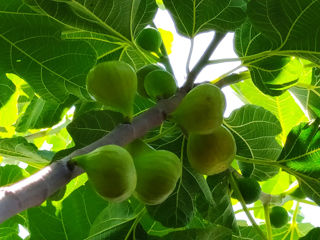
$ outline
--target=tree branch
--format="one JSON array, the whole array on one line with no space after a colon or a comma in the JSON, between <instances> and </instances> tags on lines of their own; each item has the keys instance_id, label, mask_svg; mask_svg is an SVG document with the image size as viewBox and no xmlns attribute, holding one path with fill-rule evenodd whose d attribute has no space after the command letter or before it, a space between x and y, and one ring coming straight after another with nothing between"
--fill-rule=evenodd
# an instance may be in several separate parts
<instances>
[{"instance_id":1,"label":"tree branch","mask_svg":"<svg viewBox=\"0 0 320 240\"><path fill-rule=\"evenodd\" d=\"M194 81L196 80L196 78L201 71L208 63L208 61L212 54L219 44L224 37L225 37L226 33L224 33L216 32L211 42L202 56L198 62L194 67L192 70L188 75L187 79L183 87L187 92L191 89L192 89Z\"/></svg>"},{"instance_id":2,"label":"tree branch","mask_svg":"<svg viewBox=\"0 0 320 240\"><path fill-rule=\"evenodd\" d=\"M157 105L136 117L131 124L122 124L117 127L107 135L89 145L77 150L60 160L42 169L33 175L25 179L10 186L2 187L0 189L0 223L26 209L39 205L55 192L66 184L75 177L83 173L82 169L78 167L68 165L68 161L73 157L87 153L88 153L101 146L109 144L114 144L123 146L140 137L144 136L151 129L158 126L166 119L167 115L174 111L177 107L186 93L184 89L180 89L172 98L159 101Z\"/></svg>"}]
</instances>

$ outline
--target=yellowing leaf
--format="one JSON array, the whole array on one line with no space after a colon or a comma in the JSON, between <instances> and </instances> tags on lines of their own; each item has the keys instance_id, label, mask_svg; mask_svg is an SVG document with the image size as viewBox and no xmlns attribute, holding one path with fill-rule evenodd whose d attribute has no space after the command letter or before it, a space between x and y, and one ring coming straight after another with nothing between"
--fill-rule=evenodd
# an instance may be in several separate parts
<instances>
[{"instance_id":1,"label":"yellowing leaf","mask_svg":"<svg viewBox=\"0 0 320 240\"><path fill-rule=\"evenodd\" d=\"M173 39L174 39L173 34L169 31L159 28L158 29L160 33L164 44L168 55L171 54L172 51L171 51Z\"/></svg>"}]
</instances>

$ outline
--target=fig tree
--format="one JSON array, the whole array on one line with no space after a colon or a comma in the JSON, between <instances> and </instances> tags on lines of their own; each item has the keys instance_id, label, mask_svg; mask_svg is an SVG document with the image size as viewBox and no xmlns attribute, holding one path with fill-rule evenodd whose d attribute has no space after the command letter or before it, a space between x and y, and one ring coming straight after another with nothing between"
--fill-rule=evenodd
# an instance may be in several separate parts
<instances>
[{"instance_id":1,"label":"fig tree","mask_svg":"<svg viewBox=\"0 0 320 240\"><path fill-rule=\"evenodd\" d=\"M134 195L141 201L146 204L151 205L159 204L166 200L173 191L179 178L180 178L182 169L182 165L179 158L173 153L165 150L156 150L158 151L153 151L142 154L135 158L134 161L137 173L137 184L136 189Z\"/></svg>"},{"instance_id":2,"label":"fig tree","mask_svg":"<svg viewBox=\"0 0 320 240\"><path fill-rule=\"evenodd\" d=\"M144 85L144 81L147 74L155 70L161 70L163 69L159 66L154 64L149 64L139 69L136 74L137 74L138 85L137 88L138 93L142 96L148 98L148 95L146 91L145 90Z\"/></svg>"},{"instance_id":3,"label":"fig tree","mask_svg":"<svg viewBox=\"0 0 320 240\"><path fill-rule=\"evenodd\" d=\"M137 44L142 48L148 51L157 52L158 52L162 42L161 34L160 33L157 29L153 28L144 28L139 34L136 39Z\"/></svg>"},{"instance_id":4,"label":"fig tree","mask_svg":"<svg viewBox=\"0 0 320 240\"><path fill-rule=\"evenodd\" d=\"M212 84L207 83L199 85L192 89L184 98L181 102L177 109L172 113L172 119L176 122L185 130L189 133L205 134L209 134L216 128L222 124L223 118L223 114L226 106L224 94L222 92L219 88Z\"/></svg>"},{"instance_id":5,"label":"fig tree","mask_svg":"<svg viewBox=\"0 0 320 240\"><path fill-rule=\"evenodd\" d=\"M260 185L255 179L247 177L243 178L238 178L236 181L241 194L246 204L250 204L256 202L259 198L261 193L261 189ZM239 200L238 196L233 195L232 197L233 197Z\"/></svg>"},{"instance_id":6,"label":"fig tree","mask_svg":"<svg viewBox=\"0 0 320 240\"><path fill-rule=\"evenodd\" d=\"M169 72L162 70L154 70L146 75L144 82L144 86L145 90L149 97L156 100L166 98L168 98L175 94L175 93L177 89L176 83L174 78Z\"/></svg>"},{"instance_id":7,"label":"fig tree","mask_svg":"<svg viewBox=\"0 0 320 240\"><path fill-rule=\"evenodd\" d=\"M275 206L271 208L270 215L269 214L271 225L276 228L279 228L287 224L289 220L289 218L288 213L286 209L280 206Z\"/></svg>"},{"instance_id":8,"label":"fig tree","mask_svg":"<svg viewBox=\"0 0 320 240\"><path fill-rule=\"evenodd\" d=\"M85 170L96 191L105 199L115 202L120 202L130 197L136 186L137 179L136 172L133 160L128 151L121 147L116 145L107 145L98 148L87 154L75 157L72 161Z\"/></svg>"},{"instance_id":9,"label":"fig tree","mask_svg":"<svg viewBox=\"0 0 320 240\"><path fill-rule=\"evenodd\" d=\"M236 146L235 141L231 133L225 127L221 126L215 129L212 133L204 135L196 134L190 134L188 138L187 147L187 155L191 166L197 171L202 174L209 175L217 174L223 172L229 167L235 156L236 150Z\"/></svg>"},{"instance_id":10,"label":"fig tree","mask_svg":"<svg viewBox=\"0 0 320 240\"><path fill-rule=\"evenodd\" d=\"M100 63L93 68L89 72L86 80L88 92L92 95L94 99L100 102L105 105L109 108L113 110L121 112L125 116L131 119L133 114L133 104L137 88L137 79L136 74L133 68L128 64L124 62L118 61L110 61L106 62Z\"/></svg>"}]
</instances>

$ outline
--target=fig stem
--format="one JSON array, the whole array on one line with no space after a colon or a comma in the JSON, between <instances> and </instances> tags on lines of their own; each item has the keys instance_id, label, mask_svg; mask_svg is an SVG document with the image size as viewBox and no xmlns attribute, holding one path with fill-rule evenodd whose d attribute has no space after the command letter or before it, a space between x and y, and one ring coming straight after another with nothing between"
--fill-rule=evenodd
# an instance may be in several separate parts
<instances>
[{"instance_id":1,"label":"fig stem","mask_svg":"<svg viewBox=\"0 0 320 240\"><path fill-rule=\"evenodd\" d=\"M264 205L263 203L264 210L265 220L267 232L267 238L268 240L272 240L272 230L269 214L270 214L269 203L265 203Z\"/></svg>"}]
</instances>

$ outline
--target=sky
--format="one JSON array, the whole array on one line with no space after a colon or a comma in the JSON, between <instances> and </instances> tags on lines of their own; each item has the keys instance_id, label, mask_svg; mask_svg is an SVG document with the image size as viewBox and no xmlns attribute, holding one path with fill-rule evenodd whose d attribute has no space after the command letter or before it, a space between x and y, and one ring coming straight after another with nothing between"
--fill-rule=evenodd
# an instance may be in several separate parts
<instances>
[{"instance_id":1,"label":"sky","mask_svg":"<svg viewBox=\"0 0 320 240\"><path fill-rule=\"evenodd\" d=\"M178 34L175 29L173 21L167 11L159 9L154 22L157 27L169 31L173 34L172 52L169 57L176 78L180 87L183 84L186 76L186 67L185 69L191 43L190 40ZM239 62L231 62L221 64L211 65L203 70L199 75L196 82L199 82L213 80L235 68L241 63ZM211 57L210 60L216 59L233 58L239 57L234 53L233 42L234 33L228 33ZM194 40L194 45L192 57L190 63L191 70L193 65L195 65L210 42L214 34L213 32L199 34ZM306 204L300 202L301 211L304 216L303 222L311 223L315 226L320 226L319 215L320 217L320 208ZM235 94L229 86L222 89L227 99L227 107L224 116L227 117L235 109L242 107L243 103ZM244 212L237 214L236 218L246 220L249 224L249 222ZM241 209L240 203L233 206L235 210ZM243 68L238 70L238 72L244 70ZM249 208L254 205L248 205Z\"/></svg>"}]
</instances>

